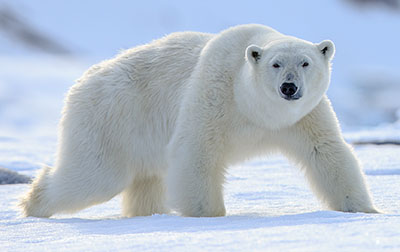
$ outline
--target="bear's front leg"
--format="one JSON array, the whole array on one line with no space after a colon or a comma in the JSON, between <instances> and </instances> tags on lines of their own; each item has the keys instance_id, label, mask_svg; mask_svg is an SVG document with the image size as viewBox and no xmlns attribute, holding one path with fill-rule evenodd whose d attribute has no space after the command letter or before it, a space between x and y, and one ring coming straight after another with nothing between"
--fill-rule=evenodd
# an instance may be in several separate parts
<instances>
[{"instance_id":1,"label":"bear's front leg","mask_svg":"<svg viewBox=\"0 0 400 252\"><path fill-rule=\"evenodd\" d=\"M325 96L320 103L313 111L292 127L283 131L280 139L282 150L285 153L291 158L302 165L313 190L322 201L326 203L329 208L333 210L348 212L357 212L376 213L378 212L373 205L365 180L358 161L350 146L346 144L341 134L335 114L332 109L328 99Z\"/></svg>"},{"instance_id":2,"label":"bear's front leg","mask_svg":"<svg viewBox=\"0 0 400 252\"><path fill-rule=\"evenodd\" d=\"M179 139L181 141L174 141L169 147L168 187L170 206L175 209L184 216L199 217L213 217L225 215L225 209L223 197L224 167L218 162L217 151L213 145L212 141L208 143L201 143L200 139L194 139L199 136L188 135Z\"/></svg>"},{"instance_id":3,"label":"bear's front leg","mask_svg":"<svg viewBox=\"0 0 400 252\"><path fill-rule=\"evenodd\" d=\"M207 90L199 84L202 90L192 90L194 95L188 97L181 110L178 118L175 131L167 148L168 172L167 180L168 184L168 200L174 210L175 209L184 216L201 217L209 217L224 216L226 212L223 197L223 186L225 175L224 150L224 145L226 122L225 123L226 113L223 107L225 103L221 101L220 91L211 88Z\"/></svg>"}]
</instances>

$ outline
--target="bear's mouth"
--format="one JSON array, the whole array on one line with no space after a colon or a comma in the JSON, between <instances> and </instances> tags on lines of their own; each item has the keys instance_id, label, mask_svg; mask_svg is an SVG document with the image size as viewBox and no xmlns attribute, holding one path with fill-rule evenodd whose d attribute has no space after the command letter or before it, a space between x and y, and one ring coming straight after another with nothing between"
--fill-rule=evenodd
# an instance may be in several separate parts
<instances>
[{"instance_id":1,"label":"bear's mouth","mask_svg":"<svg viewBox=\"0 0 400 252\"><path fill-rule=\"evenodd\" d=\"M302 96L302 94L298 93L297 94L290 96L285 95L281 95L281 97L287 100L297 100L301 98Z\"/></svg>"},{"instance_id":2,"label":"bear's mouth","mask_svg":"<svg viewBox=\"0 0 400 252\"><path fill-rule=\"evenodd\" d=\"M301 88L300 88L294 83L290 82L285 82L280 86L279 91L281 97L287 100L297 100L301 98L302 97L302 93Z\"/></svg>"}]
</instances>

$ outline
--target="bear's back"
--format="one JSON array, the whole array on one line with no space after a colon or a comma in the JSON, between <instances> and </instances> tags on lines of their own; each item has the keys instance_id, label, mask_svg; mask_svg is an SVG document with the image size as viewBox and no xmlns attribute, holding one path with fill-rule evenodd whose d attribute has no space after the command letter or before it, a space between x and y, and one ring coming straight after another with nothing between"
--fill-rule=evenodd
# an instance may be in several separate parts
<instances>
[{"instance_id":1,"label":"bear's back","mask_svg":"<svg viewBox=\"0 0 400 252\"><path fill-rule=\"evenodd\" d=\"M178 84L189 78L198 61L201 52L205 45L214 35L210 34L194 32L180 32L174 33L145 45L130 49L119 56L116 60L130 67L126 69L133 80L137 80L136 85L142 87L155 85L160 87L160 88Z\"/></svg>"}]
</instances>

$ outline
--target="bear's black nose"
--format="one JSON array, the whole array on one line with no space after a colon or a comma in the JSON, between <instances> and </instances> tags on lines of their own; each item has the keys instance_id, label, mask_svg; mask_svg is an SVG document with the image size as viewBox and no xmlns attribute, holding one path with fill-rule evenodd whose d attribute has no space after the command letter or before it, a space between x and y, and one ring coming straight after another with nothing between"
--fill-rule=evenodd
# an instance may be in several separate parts
<instances>
[{"instance_id":1,"label":"bear's black nose","mask_svg":"<svg viewBox=\"0 0 400 252\"><path fill-rule=\"evenodd\" d=\"M280 87L280 89L283 95L290 97L294 95L297 91L298 88L297 87L294 83L288 83L287 82L283 83Z\"/></svg>"}]
</instances>

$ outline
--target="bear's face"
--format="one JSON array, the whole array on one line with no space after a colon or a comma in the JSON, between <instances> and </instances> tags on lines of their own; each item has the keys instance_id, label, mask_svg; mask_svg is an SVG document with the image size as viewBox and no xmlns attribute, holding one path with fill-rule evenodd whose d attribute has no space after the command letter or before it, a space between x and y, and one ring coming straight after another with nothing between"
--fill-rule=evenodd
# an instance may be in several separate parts
<instances>
[{"instance_id":1,"label":"bear's face","mask_svg":"<svg viewBox=\"0 0 400 252\"><path fill-rule=\"evenodd\" d=\"M259 117L266 117L263 121L273 128L279 128L284 126L288 126L295 123L312 110L319 102L325 93L329 85L330 77L330 62L334 54L334 44L330 41L326 41L316 44L294 38L289 38L268 43L264 48L255 45L247 46L246 53L245 81L248 95L254 108L261 108L263 115L259 114L257 120L262 119Z\"/></svg>"}]
</instances>

